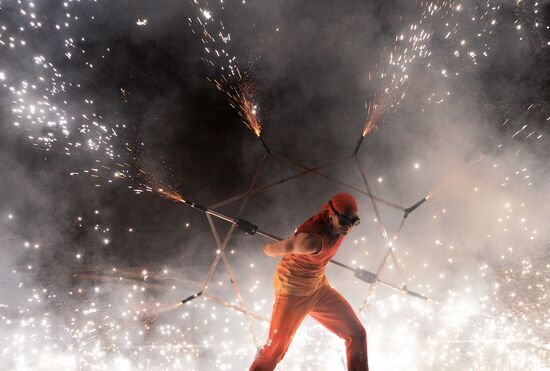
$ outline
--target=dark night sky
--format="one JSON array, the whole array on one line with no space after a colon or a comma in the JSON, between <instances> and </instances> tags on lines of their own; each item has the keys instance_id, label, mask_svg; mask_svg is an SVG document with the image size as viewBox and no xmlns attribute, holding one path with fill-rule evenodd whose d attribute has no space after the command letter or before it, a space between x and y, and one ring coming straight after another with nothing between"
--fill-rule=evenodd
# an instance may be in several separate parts
<instances>
[{"instance_id":1,"label":"dark night sky","mask_svg":"<svg viewBox=\"0 0 550 371\"><path fill-rule=\"evenodd\" d=\"M243 190L262 151L254 136L247 130L226 100L205 78L216 74L200 60L202 45L186 24L185 19L197 11L191 5L179 2L164 2L162 8L147 2L118 2L103 4L95 22L80 24L79 31L86 36L86 41L78 43L91 55L102 55L107 47L111 49L103 63L99 63L92 73L82 74L82 67L73 60L70 65L63 60L63 54L52 52L56 45L48 40L42 45L48 55L57 56L55 61L66 68L65 77L80 82L86 95L95 97L97 110L108 121L126 122L129 126L128 141L146 143L140 160L155 169L171 184L178 183L189 197L205 203L213 202ZM232 51L240 61L241 69L250 71L260 102L260 116L265 127L264 139L278 151L311 164L343 154L353 148L366 116L364 105L372 96L374 87L365 79L401 25L397 17L407 13L401 1L377 2L353 1L341 3L285 2L276 5L252 4L223 15L233 36ZM45 213L54 218L73 219L76 214L89 212L100 205L107 208L108 222L115 235L129 224L146 232L128 240L114 237L112 249L130 254L136 265L141 260L158 259L171 254L184 244L186 233L180 229L183 221L197 219L194 213L152 196L136 197L120 186L97 190L87 186L86 181L70 179L62 172L67 168L75 168L74 159L65 159L60 155L31 150L21 137L14 142L13 128L3 128L9 135L2 135L2 151L15 152L23 173L43 192L65 195L61 209L31 212L29 225L41 224ZM490 112L493 117L503 117L539 97L548 81L547 54L543 49L534 54L530 48L506 48L507 39L503 37L497 52L487 64L472 72L466 82L455 82L453 87L468 107ZM389 117L379 137L389 137L391 132L415 125L422 132L422 115L414 111L414 101L404 103L405 109ZM364 154L383 167L401 154L384 150L387 139L373 138ZM16 191L13 207L24 213L38 208ZM418 78L411 83L411 95L422 94L426 89ZM147 27L136 27L135 19L147 14ZM3 177L8 194L14 191L7 177ZM154 246L160 235L165 242L164 246ZM269 206L269 199L250 206ZM127 101L122 100L121 88L128 92ZM301 216L291 216L292 223L299 221ZM97 14L98 8L90 8L90 13ZM67 192L82 187L83 192ZM411 4L409 17L415 17ZM65 234L75 226L68 225ZM51 7L50 2L38 6ZM283 31L273 32L277 26Z\"/></svg>"},{"instance_id":2,"label":"dark night sky","mask_svg":"<svg viewBox=\"0 0 550 371\"><path fill-rule=\"evenodd\" d=\"M33 44L63 70L65 79L81 83L71 96L75 99L93 97L96 111L108 122L125 122L128 126L123 138L135 147L144 142L138 161L168 183L179 187L187 197L207 205L244 190L264 150L225 99L206 79L219 73L200 60L204 47L187 25L186 19L198 15L191 3L172 1L158 3L142 1L104 2L100 8L84 3L76 13L97 16L95 21L75 23L72 34L86 36L76 44L87 51L67 62L58 35L39 42L42 35L36 32ZM285 1L274 3L252 3L220 13L233 39L230 47L242 71L247 71L258 95L264 139L279 152L313 166L352 151L366 120L365 102L372 101L378 83L367 78L406 21L418 17L413 2L393 1L299 2ZM34 150L14 127L3 125L0 146L2 153L2 187L10 208L27 221L19 225L19 233L62 247L42 261L45 270L60 271L55 260L74 255L74 245L89 251L84 262L92 266L110 262L137 266L161 264L176 258L184 264L204 256L214 242L203 236L207 226L203 216L153 195L136 196L118 184L95 189L89 179L68 176L67 171L89 166L91 159L87 154L71 159L59 153ZM437 122L442 117L471 125L454 125L463 137L456 141L472 141L491 149L498 135L508 134L498 124L515 112L521 113L533 101L548 103L548 48L540 48L536 36L519 43L511 30L501 29L499 36L492 39L494 52L477 67L464 67L464 78L446 82L455 100L443 108L418 104L435 86L425 82L434 75L418 69L411 80L408 95L400 107L384 116L382 128L367 139L361 155L374 174L383 172L395 188L390 194L409 204L443 176L435 171L412 187L397 165L411 162L411 156L428 159L439 148L453 135ZM278 234L286 234L339 188L310 177L301 184L251 199L248 215ZM98 243L97 233L89 229L95 222L110 228L108 248ZM433 57L444 64L448 44L434 36L431 47L442 52ZM61 4L46 2L38 4L55 17L64 13ZM288 168L273 163L269 174L288 174ZM86 215L86 229L78 229L74 221L78 215ZM7 54L3 63L8 66L19 63L16 54ZM96 60L94 70L84 70L83 61ZM147 27L136 27L136 19L146 15ZM3 106L2 121L10 121L8 109ZM130 225L137 231L131 235L126 232ZM185 222L191 222L192 229L184 229ZM276 207L276 218L268 210ZM401 192L414 187L412 194ZM92 212L101 209L99 218ZM120 90L127 91L126 101Z\"/></svg>"}]
</instances>

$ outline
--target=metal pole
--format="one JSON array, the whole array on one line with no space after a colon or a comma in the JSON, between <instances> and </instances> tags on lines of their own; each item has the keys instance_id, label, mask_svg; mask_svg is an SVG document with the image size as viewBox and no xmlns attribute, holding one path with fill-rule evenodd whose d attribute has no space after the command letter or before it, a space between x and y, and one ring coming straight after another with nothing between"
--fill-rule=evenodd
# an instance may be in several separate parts
<instances>
[{"instance_id":1,"label":"metal pole","mask_svg":"<svg viewBox=\"0 0 550 371\"><path fill-rule=\"evenodd\" d=\"M247 234L257 234L274 241L281 241L282 238L259 229L257 226L246 220L237 218L236 219L219 212L213 211L205 208L203 211L213 216L217 217L230 223ZM378 278L378 272L377 274L361 269L357 269L353 268L331 258L330 262L346 269L354 272L356 276L366 282L370 282L370 278L362 278L366 276L374 277L374 281L383 285L389 288L421 299L428 300L428 298L418 293L409 290L405 288L396 286L390 283L383 281ZM388 258L391 250L389 249L385 258L385 260Z\"/></svg>"}]
</instances>

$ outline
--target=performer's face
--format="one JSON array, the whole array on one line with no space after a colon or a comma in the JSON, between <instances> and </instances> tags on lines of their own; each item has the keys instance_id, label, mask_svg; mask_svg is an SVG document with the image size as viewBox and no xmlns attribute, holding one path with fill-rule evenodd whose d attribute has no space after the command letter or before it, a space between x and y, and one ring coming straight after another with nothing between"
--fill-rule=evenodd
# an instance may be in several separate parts
<instances>
[{"instance_id":1,"label":"performer's face","mask_svg":"<svg viewBox=\"0 0 550 371\"><path fill-rule=\"evenodd\" d=\"M353 227L353 225L349 224L345 225L340 223L339 219L336 216L334 219L333 217L333 222L334 230L339 234L347 235L351 230Z\"/></svg>"},{"instance_id":2,"label":"performer's face","mask_svg":"<svg viewBox=\"0 0 550 371\"><path fill-rule=\"evenodd\" d=\"M332 212L331 224L334 231L339 234L346 235L350 232L354 225L358 225L360 220L358 216L352 211L342 213L338 212L330 203L330 207Z\"/></svg>"}]
</instances>

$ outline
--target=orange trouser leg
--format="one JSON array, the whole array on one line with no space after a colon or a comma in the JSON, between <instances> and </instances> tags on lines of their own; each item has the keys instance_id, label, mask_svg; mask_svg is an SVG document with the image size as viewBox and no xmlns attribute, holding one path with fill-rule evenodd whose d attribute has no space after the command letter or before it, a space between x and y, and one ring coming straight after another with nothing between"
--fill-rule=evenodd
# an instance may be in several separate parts
<instances>
[{"instance_id":1,"label":"orange trouser leg","mask_svg":"<svg viewBox=\"0 0 550 371\"><path fill-rule=\"evenodd\" d=\"M307 314L311 311L314 299L313 296L276 295L272 313L268 341L260 350L254 362L250 368L250 371L255 371L274 370L276 366L283 358L297 329Z\"/></svg>"},{"instance_id":2,"label":"orange trouser leg","mask_svg":"<svg viewBox=\"0 0 550 371\"><path fill-rule=\"evenodd\" d=\"M345 340L347 357L347 366L350 371L368 371L367 345L366 332L350 304L334 289L327 285L319 290L318 300L314 304L310 315L329 330Z\"/></svg>"}]
</instances>

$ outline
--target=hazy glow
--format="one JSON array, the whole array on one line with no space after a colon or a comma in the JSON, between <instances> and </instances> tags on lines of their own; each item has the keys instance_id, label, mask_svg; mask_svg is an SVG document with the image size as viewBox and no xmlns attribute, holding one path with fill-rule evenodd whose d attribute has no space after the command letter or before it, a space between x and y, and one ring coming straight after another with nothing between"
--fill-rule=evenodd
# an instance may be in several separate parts
<instances>
[{"instance_id":1,"label":"hazy glow","mask_svg":"<svg viewBox=\"0 0 550 371\"><path fill-rule=\"evenodd\" d=\"M531 121L506 120L501 126L512 126L509 144L499 146L492 155L446 171L451 176L430 192L429 213L411 215L416 227L415 247L388 240L408 278L407 286L433 298L429 303L378 288L360 314L368 333L372 370L429 369L524 370L548 367L550 352L548 298L550 267L543 246L549 240L543 199L545 169L530 167L529 156L514 146L514 142L530 147L546 138ZM1 246L23 260L6 261L4 277L9 294L0 300L1 364L13 370L51 369L88 370L245 369L257 352L250 330L263 342L268 324L252 318L249 326L232 291L233 287L223 275L214 276L209 287L223 298L217 301L198 298L180 306L177 301L197 291L204 276L184 277L179 266L148 267L132 270L117 266L79 271L61 289L40 284L40 262L47 247L37 240L7 233L25 222L17 212L3 211ZM154 182L137 185L126 182L142 171L130 163L131 154L147 143L128 143L125 134L127 124L99 113L92 97L84 89L88 71L110 63L111 44L99 56L87 52L81 25L93 21L96 16L82 11L98 5L93 1L66 1L58 18L29 2L11 3L8 8L18 10L17 17L0 7L0 53L16 57L21 63L1 65L0 88L7 99L5 120L38 151L52 152L71 158L85 153L94 159L87 167L66 170L72 176L92 179L94 188L114 184L137 195L159 191L177 201L178 195L157 188ZM516 2L514 19L502 14L500 1L417 1L421 16L416 23L404 24L380 57L376 71L370 71L369 81L379 87L368 106L363 129L357 136L384 130L383 115L398 108L414 91L413 73L420 69L432 74L434 81L458 80L482 63L495 49L494 37L500 27L511 29L521 42L530 35L540 36L541 46L548 45L539 30L548 28L538 17L539 3ZM238 68L244 66L231 51L231 36L223 22L223 9L245 5L207 4L194 0L195 13L187 19L188 26L204 45L202 60L216 72L207 78L239 113L244 123L258 138L262 137L261 109L250 78ZM308 319L298 332L281 369L343 369L344 354L342 341ZM266 269L267 261L237 249L225 251L239 265L236 274L248 308L268 318L272 306L271 270ZM102 219L105 213L98 210L75 210L76 217L66 224L97 237L98 249L113 249L125 243L112 237L110 226L89 221L86 215ZM377 260L381 250L369 236L355 235L342 250L347 263L360 266ZM330 270L331 281L355 306L365 298L369 286L344 272ZM423 112L452 103L455 95L437 85L417 110ZM31 31L59 41L60 55L43 55L28 40ZM421 180L433 164L420 156L403 162L402 170ZM67 254L77 268L90 256L83 246L71 246ZM400 176L387 168L374 184L383 192L390 190L391 178ZM153 16L129 19L140 32L152 32ZM66 74L60 59L69 64L81 63L81 82ZM536 101L522 112L512 112L510 118L541 108ZM446 47L430 50L434 37ZM467 39L465 30L475 29L477 37ZM384 274L393 275L398 267L390 264ZM192 234L194 224L185 221L182 226ZM272 29L277 37L286 31L283 26ZM366 220L362 223L375 227L377 220ZM366 210L371 206L365 199L360 206ZM124 86L119 90L124 98L129 93ZM140 233L129 225L127 233ZM156 319L149 315L162 312Z\"/></svg>"}]
</instances>

